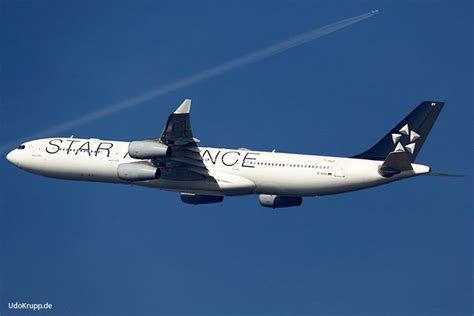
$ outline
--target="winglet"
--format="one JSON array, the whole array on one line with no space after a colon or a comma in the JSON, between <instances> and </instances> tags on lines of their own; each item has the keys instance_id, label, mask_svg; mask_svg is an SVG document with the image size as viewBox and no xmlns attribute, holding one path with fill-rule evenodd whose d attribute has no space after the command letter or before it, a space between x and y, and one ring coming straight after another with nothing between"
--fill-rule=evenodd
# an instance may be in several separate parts
<instances>
[{"instance_id":1,"label":"winglet","mask_svg":"<svg viewBox=\"0 0 474 316\"><path fill-rule=\"evenodd\" d=\"M179 107L175 110L174 114L188 114L190 111L191 104L191 100L189 99L185 99Z\"/></svg>"}]
</instances>

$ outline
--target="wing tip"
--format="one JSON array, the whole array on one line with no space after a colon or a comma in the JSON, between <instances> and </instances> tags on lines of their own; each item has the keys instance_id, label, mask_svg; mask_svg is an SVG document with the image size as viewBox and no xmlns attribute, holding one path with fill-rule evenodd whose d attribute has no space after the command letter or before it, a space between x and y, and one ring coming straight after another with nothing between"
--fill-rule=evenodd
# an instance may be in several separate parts
<instances>
[{"instance_id":1,"label":"wing tip","mask_svg":"<svg viewBox=\"0 0 474 316\"><path fill-rule=\"evenodd\" d=\"M174 114L188 114L190 111L191 103L191 99L185 99L181 104L174 112Z\"/></svg>"}]
</instances>

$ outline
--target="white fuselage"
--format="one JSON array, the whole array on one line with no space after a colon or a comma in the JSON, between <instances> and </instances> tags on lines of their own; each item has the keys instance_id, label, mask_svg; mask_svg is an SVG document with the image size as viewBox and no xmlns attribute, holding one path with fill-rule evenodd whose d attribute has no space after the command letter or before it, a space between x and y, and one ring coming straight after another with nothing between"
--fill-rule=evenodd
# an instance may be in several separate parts
<instances>
[{"instance_id":1,"label":"white fuselage","mask_svg":"<svg viewBox=\"0 0 474 316\"><path fill-rule=\"evenodd\" d=\"M128 182L120 179L117 174L117 169L120 164L141 161L128 156L128 142L114 141L105 141L97 139L62 138L48 138L23 143L24 148L11 151L7 156L8 160L20 168L33 173L55 178L74 180L132 184L173 191L202 194L220 195L270 194L290 196L312 196L333 194L362 189L429 172L430 168L424 165L412 164L413 169L388 178L381 176L378 171L382 161L323 156L264 152L242 149L236 150L219 148L199 147L202 160L215 181L199 180L160 179L134 182ZM166 166L162 173L166 174Z\"/></svg>"}]
</instances>

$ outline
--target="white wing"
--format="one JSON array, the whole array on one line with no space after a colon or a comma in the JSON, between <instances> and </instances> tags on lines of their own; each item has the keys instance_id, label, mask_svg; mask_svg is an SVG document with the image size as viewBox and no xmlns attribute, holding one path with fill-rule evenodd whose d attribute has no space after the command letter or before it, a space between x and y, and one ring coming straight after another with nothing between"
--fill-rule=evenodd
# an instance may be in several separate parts
<instances>
[{"instance_id":1,"label":"white wing","mask_svg":"<svg viewBox=\"0 0 474 316\"><path fill-rule=\"evenodd\" d=\"M190 115L191 100L185 99L182 103L168 118L163 131L159 139L161 142L171 147L171 156L164 158L153 159L153 163L161 167L162 173L162 178L172 180L203 180L210 177L207 169L200 154L200 150L197 144L199 140L193 137L191 128Z\"/></svg>"}]
</instances>

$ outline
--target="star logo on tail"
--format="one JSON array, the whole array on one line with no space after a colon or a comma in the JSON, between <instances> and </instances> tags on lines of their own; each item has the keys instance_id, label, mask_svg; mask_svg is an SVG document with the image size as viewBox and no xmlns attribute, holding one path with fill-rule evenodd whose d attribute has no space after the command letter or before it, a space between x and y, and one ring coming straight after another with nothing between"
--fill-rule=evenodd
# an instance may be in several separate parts
<instances>
[{"instance_id":1,"label":"star logo on tail","mask_svg":"<svg viewBox=\"0 0 474 316\"><path fill-rule=\"evenodd\" d=\"M395 148L394 152L402 152L406 151L410 153L411 154L413 154L415 150L416 142L420 137L420 135L416 132L410 129L408 124L406 124L397 132L399 133L393 133L391 134L393 143L396 145ZM409 139L408 144L403 145L401 141L399 141L403 138L407 138Z\"/></svg>"}]
</instances>

